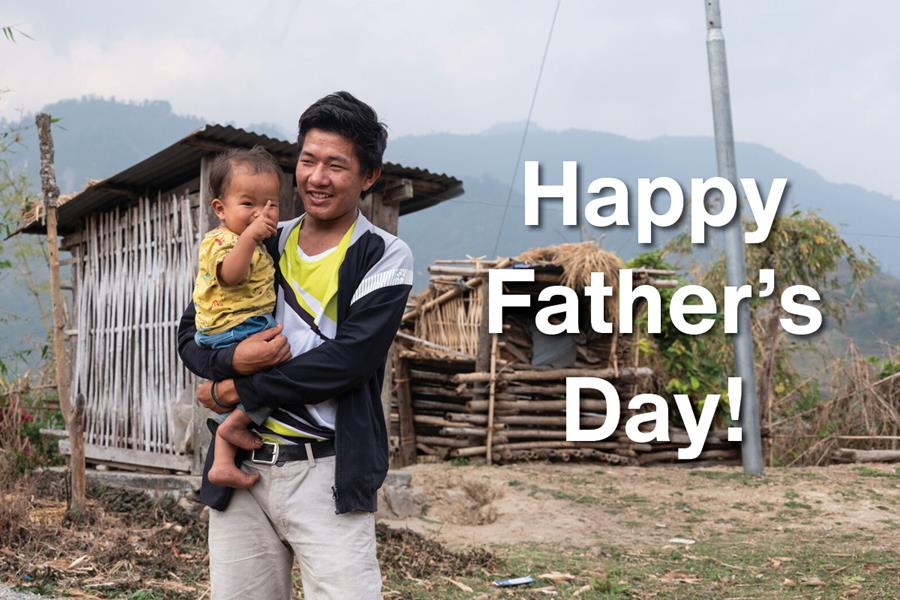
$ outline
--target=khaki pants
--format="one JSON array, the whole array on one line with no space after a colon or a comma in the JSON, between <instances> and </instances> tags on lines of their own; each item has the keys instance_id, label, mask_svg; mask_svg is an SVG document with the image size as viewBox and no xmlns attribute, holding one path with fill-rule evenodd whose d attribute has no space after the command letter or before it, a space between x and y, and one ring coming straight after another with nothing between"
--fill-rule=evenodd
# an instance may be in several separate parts
<instances>
[{"instance_id":1,"label":"khaki pants","mask_svg":"<svg viewBox=\"0 0 900 600\"><path fill-rule=\"evenodd\" d=\"M376 555L374 514L361 512L337 515L332 494L335 460L333 456L306 461L291 461L280 467L245 463L242 468L259 472L262 478L249 490L236 490L226 511L210 511L209 535L211 600L239 599L288 600L292 597L291 569L294 557L299 561L305 600L372 600L381 598L381 577Z\"/></svg>"}]
</instances>

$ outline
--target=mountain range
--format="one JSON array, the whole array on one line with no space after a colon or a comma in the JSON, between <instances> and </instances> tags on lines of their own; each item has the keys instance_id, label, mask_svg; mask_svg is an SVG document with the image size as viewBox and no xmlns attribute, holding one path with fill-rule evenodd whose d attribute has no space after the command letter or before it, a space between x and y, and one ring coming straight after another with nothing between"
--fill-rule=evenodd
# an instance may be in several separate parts
<instances>
[{"instance_id":1,"label":"mountain range","mask_svg":"<svg viewBox=\"0 0 900 600\"><path fill-rule=\"evenodd\" d=\"M465 195L400 219L400 235L410 244L416 257L416 287L420 290L427 281L427 265L437 258L514 255L530 247L591 238L627 259L648 248L637 244L636 228L617 227L598 230L591 226L563 227L559 201L543 201L540 228L523 225L523 169L518 157L525 123L506 123L475 134L440 133L399 137L389 142L386 160L452 175L464 180ZM880 271L867 285L869 298L866 310L853 312L843 328L869 354L883 351L880 340L893 344L900 342L900 256L895 250L900 234L890 228L900 222L900 201L855 185L832 183L800 163L759 144L739 143L736 148L739 177L756 177L764 191L774 177L788 177L789 185L781 210L815 210L836 226L853 246L862 245L877 259ZM77 191L90 179L106 178L150 155L205 124L201 117L175 114L167 101L125 103L103 98L85 98L52 103L43 110L60 119L54 130L58 179L63 193ZM579 193L582 206L587 200L586 185L597 177L615 177L625 182L633 193L640 177L672 176L684 185L693 177L710 177L716 174L713 140L707 137L664 137L648 140L637 140L602 132L581 130L547 131L531 123L520 159L541 161L543 183L561 183L562 161L575 160L579 165ZM41 330L34 305L10 273L0 274L0 357L22 343L23 336L39 340ZM24 140L5 157L12 167L24 169L37 189L37 144L31 115L16 123L0 122L0 129L21 128ZM289 140L294 135L264 123L232 123L246 129ZM697 252L697 260L706 260L712 250L708 247ZM43 277L42 267L36 264L37 277Z\"/></svg>"}]
</instances>

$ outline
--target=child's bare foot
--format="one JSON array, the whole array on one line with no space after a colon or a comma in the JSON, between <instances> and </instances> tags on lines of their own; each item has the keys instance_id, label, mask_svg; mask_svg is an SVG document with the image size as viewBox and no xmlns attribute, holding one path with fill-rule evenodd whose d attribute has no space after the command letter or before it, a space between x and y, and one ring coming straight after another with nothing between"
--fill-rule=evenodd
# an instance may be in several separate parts
<instances>
[{"instance_id":1,"label":"child's bare foot","mask_svg":"<svg viewBox=\"0 0 900 600\"><path fill-rule=\"evenodd\" d=\"M259 473L246 473L233 464L220 464L214 463L208 474L208 479L211 483L222 486L241 489L247 489L253 486L260 477Z\"/></svg>"},{"instance_id":2,"label":"child's bare foot","mask_svg":"<svg viewBox=\"0 0 900 600\"><path fill-rule=\"evenodd\" d=\"M218 427L217 432L218 436L235 446L247 450L253 450L262 447L262 440L254 433L249 430L241 417L244 412L236 410L231 414L237 416L233 419L231 415ZM250 419L245 419L248 423Z\"/></svg>"}]
</instances>

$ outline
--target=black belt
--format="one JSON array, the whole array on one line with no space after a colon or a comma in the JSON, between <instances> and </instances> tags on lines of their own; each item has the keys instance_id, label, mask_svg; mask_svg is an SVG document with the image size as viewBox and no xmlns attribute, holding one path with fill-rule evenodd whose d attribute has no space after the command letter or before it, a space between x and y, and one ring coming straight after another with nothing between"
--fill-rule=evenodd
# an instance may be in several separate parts
<instances>
[{"instance_id":1,"label":"black belt","mask_svg":"<svg viewBox=\"0 0 900 600\"><path fill-rule=\"evenodd\" d=\"M330 439L319 441L311 441L307 443L300 443L293 445L264 442L262 447L253 451L250 458L251 463L281 466L287 461L306 460L310 458L321 458L336 455L334 441Z\"/></svg>"}]
</instances>

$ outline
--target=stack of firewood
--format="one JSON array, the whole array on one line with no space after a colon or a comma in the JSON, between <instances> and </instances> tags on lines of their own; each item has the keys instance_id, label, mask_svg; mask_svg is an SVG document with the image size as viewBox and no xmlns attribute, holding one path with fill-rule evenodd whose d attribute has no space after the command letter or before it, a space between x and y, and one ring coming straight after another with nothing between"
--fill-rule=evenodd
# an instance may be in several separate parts
<instances>
[{"instance_id":1,"label":"stack of firewood","mask_svg":"<svg viewBox=\"0 0 900 600\"><path fill-rule=\"evenodd\" d=\"M668 443L634 443L625 435L624 424L629 414L626 410L620 417L620 426L610 438L597 442L566 442L566 409L564 381L566 376L608 376L623 395L651 373L647 368L622 368L617 375L601 370L561 369L499 371L495 376L491 454L496 462L545 459L556 460L588 459L617 464L642 464L677 461L677 449L689 446L687 433L673 429ZM442 458L488 456L489 400L482 398L478 385L490 381L490 373L473 373L474 363L466 360L424 359L404 349L401 360L406 360L416 450L421 454ZM581 394L581 428L599 428L606 419L606 404L600 392L584 389ZM739 447L727 441L726 432L711 432L699 459L739 459ZM395 414L395 435L399 435L399 416Z\"/></svg>"},{"instance_id":2,"label":"stack of firewood","mask_svg":"<svg viewBox=\"0 0 900 600\"><path fill-rule=\"evenodd\" d=\"M677 460L677 449L688 445L686 433L675 431L671 442L655 444L633 443L625 434L625 424L630 413L622 406L618 429L609 438L596 442L570 442L566 440L566 377L602 377L613 384L623 399L651 389L652 370L641 363L633 335L596 333L589 326L570 336L566 365L539 363L535 356L534 314L538 307L506 311L502 334L487 333L486 279L489 269L534 268L534 282L510 284L510 292L537 297L542 289L552 285L568 285L580 293L595 271L603 271L609 284L616 288L622 260L589 242L530 250L516 259L438 261L429 268L429 288L412 300L404 317L394 361L394 408L392 429L403 464L420 454L446 459L484 456L489 462L540 459L564 460L585 459L621 464L639 464ZM581 390L581 428L599 428L606 420L606 404L600 391ZM634 285L675 286L674 275L666 270L634 269ZM724 435L712 434L701 458L737 458L738 446L727 444ZM614 303L605 316L615 320L617 313ZM589 301L582 299L583 314L590 314Z\"/></svg>"}]
</instances>

